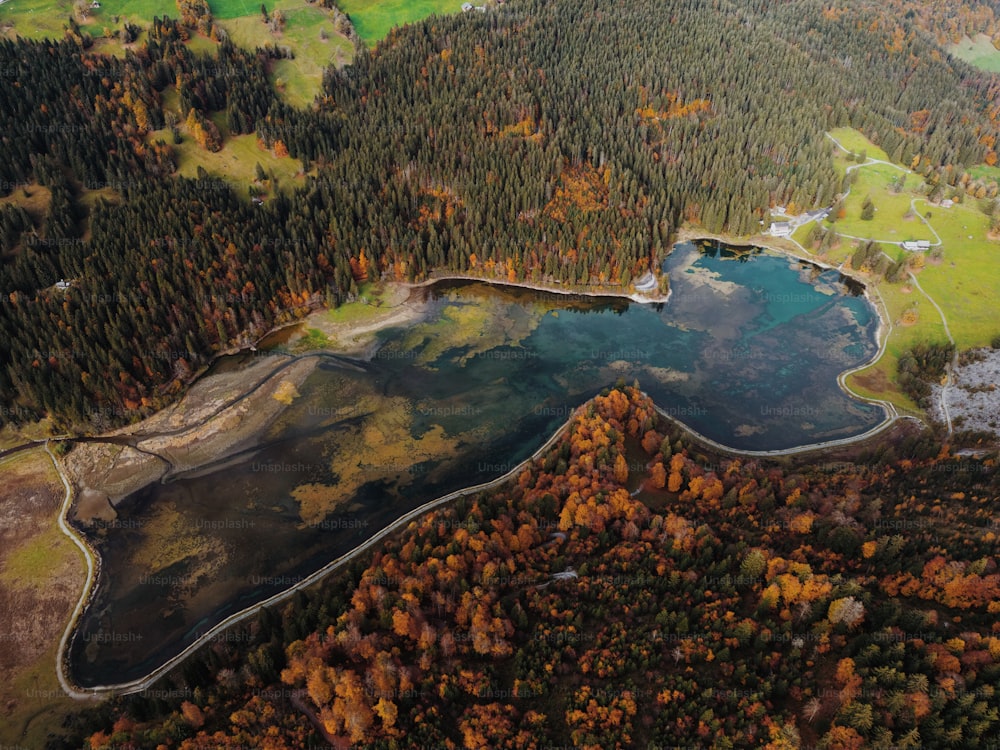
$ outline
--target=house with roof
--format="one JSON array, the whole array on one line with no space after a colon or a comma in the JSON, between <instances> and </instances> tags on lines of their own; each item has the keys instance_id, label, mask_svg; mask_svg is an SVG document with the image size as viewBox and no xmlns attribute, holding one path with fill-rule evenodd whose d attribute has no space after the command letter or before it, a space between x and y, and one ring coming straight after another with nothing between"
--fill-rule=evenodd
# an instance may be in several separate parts
<instances>
[{"instance_id":1,"label":"house with roof","mask_svg":"<svg viewBox=\"0 0 1000 750\"><path fill-rule=\"evenodd\" d=\"M777 237L786 237L791 235L792 231L790 222L786 221L782 221L778 222L773 222L770 224L769 235Z\"/></svg>"}]
</instances>

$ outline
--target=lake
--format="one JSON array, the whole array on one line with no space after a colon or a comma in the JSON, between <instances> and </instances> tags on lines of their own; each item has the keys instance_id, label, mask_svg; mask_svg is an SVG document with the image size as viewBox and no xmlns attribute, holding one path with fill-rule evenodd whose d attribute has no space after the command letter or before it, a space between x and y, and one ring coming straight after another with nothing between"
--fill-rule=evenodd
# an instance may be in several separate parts
<instances>
[{"instance_id":1,"label":"lake","mask_svg":"<svg viewBox=\"0 0 1000 750\"><path fill-rule=\"evenodd\" d=\"M98 545L103 561L99 589L81 620L70 653L72 675L81 686L118 683L144 676L227 616L290 586L352 548L411 509L448 492L501 476L536 450L579 404L621 379L638 382L664 411L708 438L738 450L775 450L860 435L886 419L883 408L852 399L837 386L837 374L869 360L877 350L878 316L856 283L839 274L771 252L681 243L663 264L671 279L672 297L664 306L563 295L471 282L445 282L413 291L427 298L427 315L413 326L382 331L378 352L358 370L333 358L321 359L290 406L241 454L138 491L121 505L119 527Z\"/></svg>"}]
</instances>

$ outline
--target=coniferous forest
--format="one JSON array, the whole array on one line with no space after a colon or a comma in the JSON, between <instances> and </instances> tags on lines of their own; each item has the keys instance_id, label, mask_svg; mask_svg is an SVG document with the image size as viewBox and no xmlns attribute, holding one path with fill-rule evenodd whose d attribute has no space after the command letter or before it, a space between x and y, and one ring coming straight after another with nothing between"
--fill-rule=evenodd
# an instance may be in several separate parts
<instances>
[{"instance_id":1,"label":"coniferous forest","mask_svg":"<svg viewBox=\"0 0 1000 750\"><path fill-rule=\"evenodd\" d=\"M947 184L958 184L967 167L993 159L1000 89L997 79L946 56L914 17L893 17L875 5L854 2L848 12L811 0L777 3L742 0L657 3L647 0L515 0L492 11L438 18L398 31L345 69L329 70L314 107L302 111L285 104L267 80L277 49L244 51L222 41L214 58L193 54L182 41L194 31L177 21L157 19L144 42L119 58L97 55L74 24L63 41L0 41L4 96L0 98L0 193L47 200L34 212L10 205L0 210L0 388L6 420L53 416L61 427L94 429L97 415L123 422L169 402L215 353L244 344L317 306L348 300L366 278L422 279L435 268L513 279L627 284L662 258L683 221L740 235L756 231L771 205L826 206L841 189L824 130L845 124L859 128L892 156ZM219 122L230 135L256 133L264 147L303 161L307 185L255 202L216 179L177 177L174 107L202 148L220 148Z\"/></svg>"}]
</instances>

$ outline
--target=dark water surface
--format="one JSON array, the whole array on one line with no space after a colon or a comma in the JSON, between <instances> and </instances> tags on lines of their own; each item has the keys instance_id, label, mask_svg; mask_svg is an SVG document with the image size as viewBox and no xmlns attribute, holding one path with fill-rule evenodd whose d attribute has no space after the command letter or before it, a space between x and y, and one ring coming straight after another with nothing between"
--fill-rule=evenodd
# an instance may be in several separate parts
<instances>
[{"instance_id":1,"label":"dark water surface","mask_svg":"<svg viewBox=\"0 0 1000 750\"><path fill-rule=\"evenodd\" d=\"M533 453L579 404L621 378L639 383L663 409L706 437L740 450L771 450L860 435L883 420L883 409L850 398L837 387L836 375L871 358L876 351L877 315L853 283L838 274L767 252L742 253L681 243L665 262L673 292L670 303L659 306L564 296L475 283L447 282L427 289L429 314L413 327L383 331L381 349L359 372L325 359L299 389L301 395L262 435L252 451L166 483L149 485L120 506L120 528L99 544L103 561L99 591L81 621L70 655L74 677L83 686L124 682L147 674L228 615L286 588L352 548L412 508L448 492L499 476ZM320 498L306 511L309 493Z\"/></svg>"}]
</instances>

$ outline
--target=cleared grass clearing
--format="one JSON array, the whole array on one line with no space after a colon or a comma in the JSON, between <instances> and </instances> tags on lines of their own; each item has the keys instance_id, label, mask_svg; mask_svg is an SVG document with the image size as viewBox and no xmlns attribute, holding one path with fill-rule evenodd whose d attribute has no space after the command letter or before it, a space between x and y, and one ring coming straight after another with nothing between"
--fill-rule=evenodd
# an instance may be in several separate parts
<instances>
[{"instance_id":1,"label":"cleared grass clearing","mask_svg":"<svg viewBox=\"0 0 1000 750\"><path fill-rule=\"evenodd\" d=\"M947 210L918 201L917 205L932 213L931 222L942 238L944 253L940 265L929 261L918 274L919 283L944 311L959 350L988 345L993 336L1000 333L1000 315L997 310L997 302L1000 298L1000 241L988 240L989 220L974 200L967 204L957 204Z\"/></svg>"},{"instance_id":2,"label":"cleared grass clearing","mask_svg":"<svg viewBox=\"0 0 1000 750\"><path fill-rule=\"evenodd\" d=\"M26 586L43 588L54 573L60 562L59 552L66 543L68 552L76 549L54 523L39 530L37 533L7 552L0 575L0 581L18 587Z\"/></svg>"},{"instance_id":3,"label":"cleared grass clearing","mask_svg":"<svg viewBox=\"0 0 1000 750\"><path fill-rule=\"evenodd\" d=\"M49 188L33 183L13 190L7 195L0 198L0 206L20 206L28 212L36 222L41 222L48 213L51 202L51 192Z\"/></svg>"},{"instance_id":4,"label":"cleared grass clearing","mask_svg":"<svg viewBox=\"0 0 1000 750\"><path fill-rule=\"evenodd\" d=\"M464 0L341 0L340 5L341 9L350 16L351 21L362 40L369 46L385 38L394 27L416 22L430 16L460 12ZM481 4L486 0L476 0L475 4Z\"/></svg>"},{"instance_id":5,"label":"cleared grass clearing","mask_svg":"<svg viewBox=\"0 0 1000 750\"><path fill-rule=\"evenodd\" d=\"M899 390L895 383L895 379L899 357L917 343L933 341L947 342L947 338L939 315L928 299L909 283L891 284L884 282L878 284L878 293L885 304L892 327L883 356L871 366L846 378L848 386L860 395L889 401L903 412L917 414L921 412L914 402Z\"/></svg>"},{"instance_id":6,"label":"cleared grass clearing","mask_svg":"<svg viewBox=\"0 0 1000 750\"><path fill-rule=\"evenodd\" d=\"M974 179L983 179L1000 183L1000 166L990 166L985 164L981 164L971 168L968 170Z\"/></svg>"},{"instance_id":7,"label":"cleared grass clearing","mask_svg":"<svg viewBox=\"0 0 1000 750\"><path fill-rule=\"evenodd\" d=\"M0 27L4 36L11 38L19 35L29 39L61 39L68 24L68 20L73 14L73 0L9 0L0 6Z\"/></svg>"},{"instance_id":8,"label":"cleared grass clearing","mask_svg":"<svg viewBox=\"0 0 1000 750\"><path fill-rule=\"evenodd\" d=\"M384 313L381 306L388 302L391 296L386 286L381 284L377 285L370 282L364 282L359 287L358 299L327 310L322 313L329 322L341 324L357 322L375 318Z\"/></svg>"},{"instance_id":9,"label":"cleared grass clearing","mask_svg":"<svg viewBox=\"0 0 1000 750\"><path fill-rule=\"evenodd\" d=\"M217 152L210 152L199 145L187 129L184 115L178 111L178 98L172 86L163 91L165 110L173 110L179 117L179 128L182 138L181 144L174 144L171 132L167 129L152 131L148 134L146 140L151 143L161 140L171 145L177 158L177 175L193 179L197 179L199 167L203 168L211 178L226 182L242 199L251 200L250 190L251 186L263 189L266 194L273 195L275 191L286 190L304 184L301 161L291 157L278 158L273 152L259 147L256 134L231 135L225 123L225 113L215 113L211 118L219 129L223 142L223 148ZM258 162L269 177L262 183L256 179L256 166Z\"/></svg>"},{"instance_id":10,"label":"cleared grass clearing","mask_svg":"<svg viewBox=\"0 0 1000 750\"><path fill-rule=\"evenodd\" d=\"M200 165L211 177L228 183L240 197L250 200L250 186L256 183L255 166L259 162L270 178L263 186L271 194L276 190L284 190L304 184L304 177L298 176L302 168L301 161L290 157L279 159L270 151L259 149L256 134L250 134L226 137L223 148L218 152L212 153L199 146L189 134L185 133L183 143L173 146L178 157L178 175L193 179L197 178ZM152 141L161 138L170 144L172 139L169 131L157 131L149 135Z\"/></svg>"},{"instance_id":11,"label":"cleared grass clearing","mask_svg":"<svg viewBox=\"0 0 1000 750\"><path fill-rule=\"evenodd\" d=\"M1000 51L993 44L989 36L982 34L977 34L975 38L964 37L959 43L950 45L946 49L952 55L967 62L972 65L986 71L995 72L1000 72Z\"/></svg>"},{"instance_id":12,"label":"cleared grass clearing","mask_svg":"<svg viewBox=\"0 0 1000 750\"><path fill-rule=\"evenodd\" d=\"M919 215L925 217L942 240L941 258L923 257L923 264L914 273L924 293L909 281L901 283L874 282L886 308L892 327L883 356L875 364L847 378L848 387L861 395L888 400L905 412L917 413L916 406L894 384L899 355L918 343L948 341L941 315L927 295L941 308L959 350L987 345L1000 330L995 300L1000 299L1000 241L989 239L988 203L968 198L947 208L930 204L923 195L923 185L918 175L908 174L900 192L890 193L889 186L905 172L886 165L873 164L855 169L856 178L845 206L847 216L835 223L823 223L835 232L897 243L909 239L935 240L934 234L919 218L902 219L914 207ZM820 256L827 262L836 265L848 259L857 244L843 239L840 245ZM830 132L847 148L858 151L868 142L855 130L840 129ZM871 221L860 220L861 205L868 194L878 210ZM1000 169L982 165L971 170L975 177L1000 177ZM842 174L850 164L839 150L833 161ZM803 226L793 236L806 246L810 226ZM902 249L887 244L884 248L889 257L900 258ZM885 157L869 149L868 157Z\"/></svg>"},{"instance_id":13,"label":"cleared grass clearing","mask_svg":"<svg viewBox=\"0 0 1000 750\"><path fill-rule=\"evenodd\" d=\"M887 242L899 242L911 240L921 240L936 241L933 232L915 215L906 218L911 212L910 200L920 195L915 191L923 184L921 178L883 164L873 164L854 170L855 179L845 204L846 216L833 223L826 221L824 226L840 233ZM863 202L869 195L875 207L874 217L870 220L861 219ZM903 189L897 193L890 192L889 186L901 178L905 179Z\"/></svg>"},{"instance_id":14,"label":"cleared grass clearing","mask_svg":"<svg viewBox=\"0 0 1000 750\"><path fill-rule=\"evenodd\" d=\"M285 14L286 22L282 32L275 34L263 23L258 2L253 13L234 18L220 20L220 24L229 34L233 42L239 46L252 49L269 43L289 47L294 55L294 60L281 60L273 63L271 79L289 103L295 106L308 106L321 89L323 70L330 65L343 65L352 59L354 51L353 43L336 32L331 14L325 9L296 0L280 0L266 4L269 12L280 10ZM320 34L326 34L327 40L322 39Z\"/></svg>"},{"instance_id":15,"label":"cleared grass clearing","mask_svg":"<svg viewBox=\"0 0 1000 750\"><path fill-rule=\"evenodd\" d=\"M281 9L286 20L283 30L275 34L262 20L261 2L252 0L213 0L210 5L218 25L226 31L236 45L252 50L265 45L276 44L291 49L295 59L275 62L271 78L287 101L295 106L309 106L320 91L324 69L330 65L343 65L353 59L354 47L351 41L336 32L331 12L317 5L311 5L303 0L272 0L266 3L268 13ZM123 56L128 48L113 35L128 22L143 29L132 49L139 47L146 41L146 32L154 17L178 17L176 0L102 0L100 8L89 10L87 18L79 18L81 29L94 39L93 53ZM62 38L73 10L73 0L8 0L0 6L0 35L12 38L19 35L29 38ZM218 44L195 32L186 45L198 54L214 55Z\"/></svg>"},{"instance_id":16,"label":"cleared grass clearing","mask_svg":"<svg viewBox=\"0 0 1000 750\"><path fill-rule=\"evenodd\" d=\"M261 1L245 0L210 0L209 4L215 19L220 20L237 18L251 15L261 19ZM281 7L281 3L265 2L268 12Z\"/></svg>"},{"instance_id":17,"label":"cleared grass clearing","mask_svg":"<svg viewBox=\"0 0 1000 750\"><path fill-rule=\"evenodd\" d=\"M857 153L865 151L868 158L885 160L889 160L887 153L880 147L872 143L869 139L856 129L847 127L841 127L829 131L831 136L837 140L842 146L850 151Z\"/></svg>"}]
</instances>

